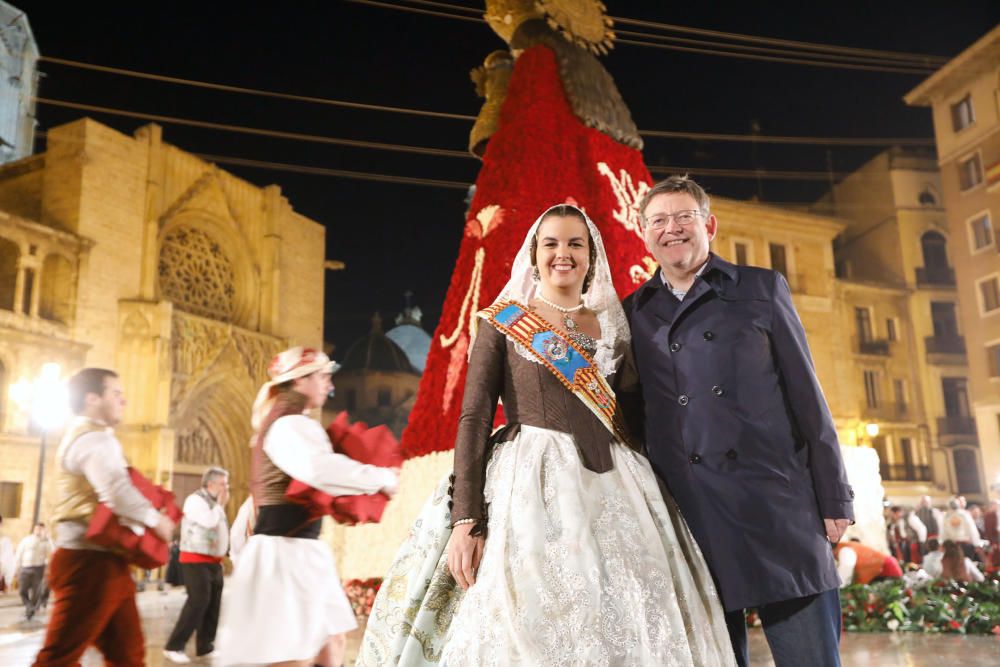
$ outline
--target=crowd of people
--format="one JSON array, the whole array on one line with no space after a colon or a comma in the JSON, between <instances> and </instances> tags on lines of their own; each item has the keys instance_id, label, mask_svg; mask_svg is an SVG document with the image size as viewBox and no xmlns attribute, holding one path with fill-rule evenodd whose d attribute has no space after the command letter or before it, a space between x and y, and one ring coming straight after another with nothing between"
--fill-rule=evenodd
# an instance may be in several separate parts
<instances>
[{"instance_id":1,"label":"crowd of people","mask_svg":"<svg viewBox=\"0 0 1000 667\"><path fill-rule=\"evenodd\" d=\"M833 548L844 586L854 583L865 584L881 580L903 577L906 570L923 573L927 578L958 581L963 583L984 581L987 575L1000 571L1000 527L998 523L998 501L992 500L985 512L979 504L969 504L964 496L957 495L949 499L943 508L934 506L931 497L924 495L914 508L894 504L886 508L886 541L889 553L885 553L854 538Z\"/></svg>"}]
</instances>

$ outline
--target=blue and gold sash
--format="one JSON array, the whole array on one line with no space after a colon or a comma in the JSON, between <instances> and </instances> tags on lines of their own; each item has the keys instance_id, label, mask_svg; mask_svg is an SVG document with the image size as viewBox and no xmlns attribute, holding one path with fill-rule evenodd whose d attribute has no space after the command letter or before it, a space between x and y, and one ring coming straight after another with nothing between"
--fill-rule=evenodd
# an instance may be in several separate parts
<instances>
[{"instance_id":1,"label":"blue and gold sash","mask_svg":"<svg viewBox=\"0 0 1000 667\"><path fill-rule=\"evenodd\" d=\"M574 342L551 327L545 320L516 301L499 301L477 315L489 322L509 339L520 345L540 363L544 366L599 419L609 432L626 443L627 437L616 415L616 403L615 394L593 362Z\"/></svg>"}]
</instances>

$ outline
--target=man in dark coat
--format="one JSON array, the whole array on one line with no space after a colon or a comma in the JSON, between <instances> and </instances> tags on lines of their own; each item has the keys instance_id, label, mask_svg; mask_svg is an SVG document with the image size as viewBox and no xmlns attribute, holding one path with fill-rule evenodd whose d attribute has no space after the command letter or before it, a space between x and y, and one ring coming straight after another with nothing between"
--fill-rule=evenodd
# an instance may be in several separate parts
<instances>
[{"instance_id":1,"label":"man in dark coat","mask_svg":"<svg viewBox=\"0 0 1000 667\"><path fill-rule=\"evenodd\" d=\"M662 269L625 301L645 406L645 439L651 463L677 502L703 552L719 588L739 665L749 664L744 608L757 608L777 667L839 666L840 607L838 590L840 582L831 550L853 518L853 492L847 481L834 424L814 370L803 327L795 311L786 279L777 271L730 264L709 251L718 225L704 190L687 177L672 177L654 186L640 202L645 242Z\"/></svg>"}]
</instances>

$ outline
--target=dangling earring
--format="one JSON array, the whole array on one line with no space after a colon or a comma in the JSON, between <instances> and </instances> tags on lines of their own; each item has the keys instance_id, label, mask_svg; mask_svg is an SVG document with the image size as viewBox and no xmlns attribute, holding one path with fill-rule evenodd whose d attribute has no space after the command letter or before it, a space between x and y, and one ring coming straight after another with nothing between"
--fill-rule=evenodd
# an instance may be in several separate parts
<instances>
[{"instance_id":1,"label":"dangling earring","mask_svg":"<svg viewBox=\"0 0 1000 667\"><path fill-rule=\"evenodd\" d=\"M537 266L535 266L532 271L531 277L532 276L533 283L539 283L540 281L540 274Z\"/></svg>"}]
</instances>

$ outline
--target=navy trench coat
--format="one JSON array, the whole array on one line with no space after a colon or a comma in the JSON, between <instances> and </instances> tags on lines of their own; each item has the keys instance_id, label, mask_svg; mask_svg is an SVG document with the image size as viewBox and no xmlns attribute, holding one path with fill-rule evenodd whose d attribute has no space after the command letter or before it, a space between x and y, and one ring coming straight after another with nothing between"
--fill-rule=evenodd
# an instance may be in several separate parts
<instances>
[{"instance_id":1,"label":"navy trench coat","mask_svg":"<svg viewBox=\"0 0 1000 667\"><path fill-rule=\"evenodd\" d=\"M847 481L833 420L817 379L802 324L794 308L786 279L776 271L731 264L714 255L681 302L664 285L659 272L625 300L644 405L646 447L652 465L676 500L713 573L727 611L802 597L837 588L840 583L822 518L853 518L853 492Z\"/></svg>"}]
</instances>

